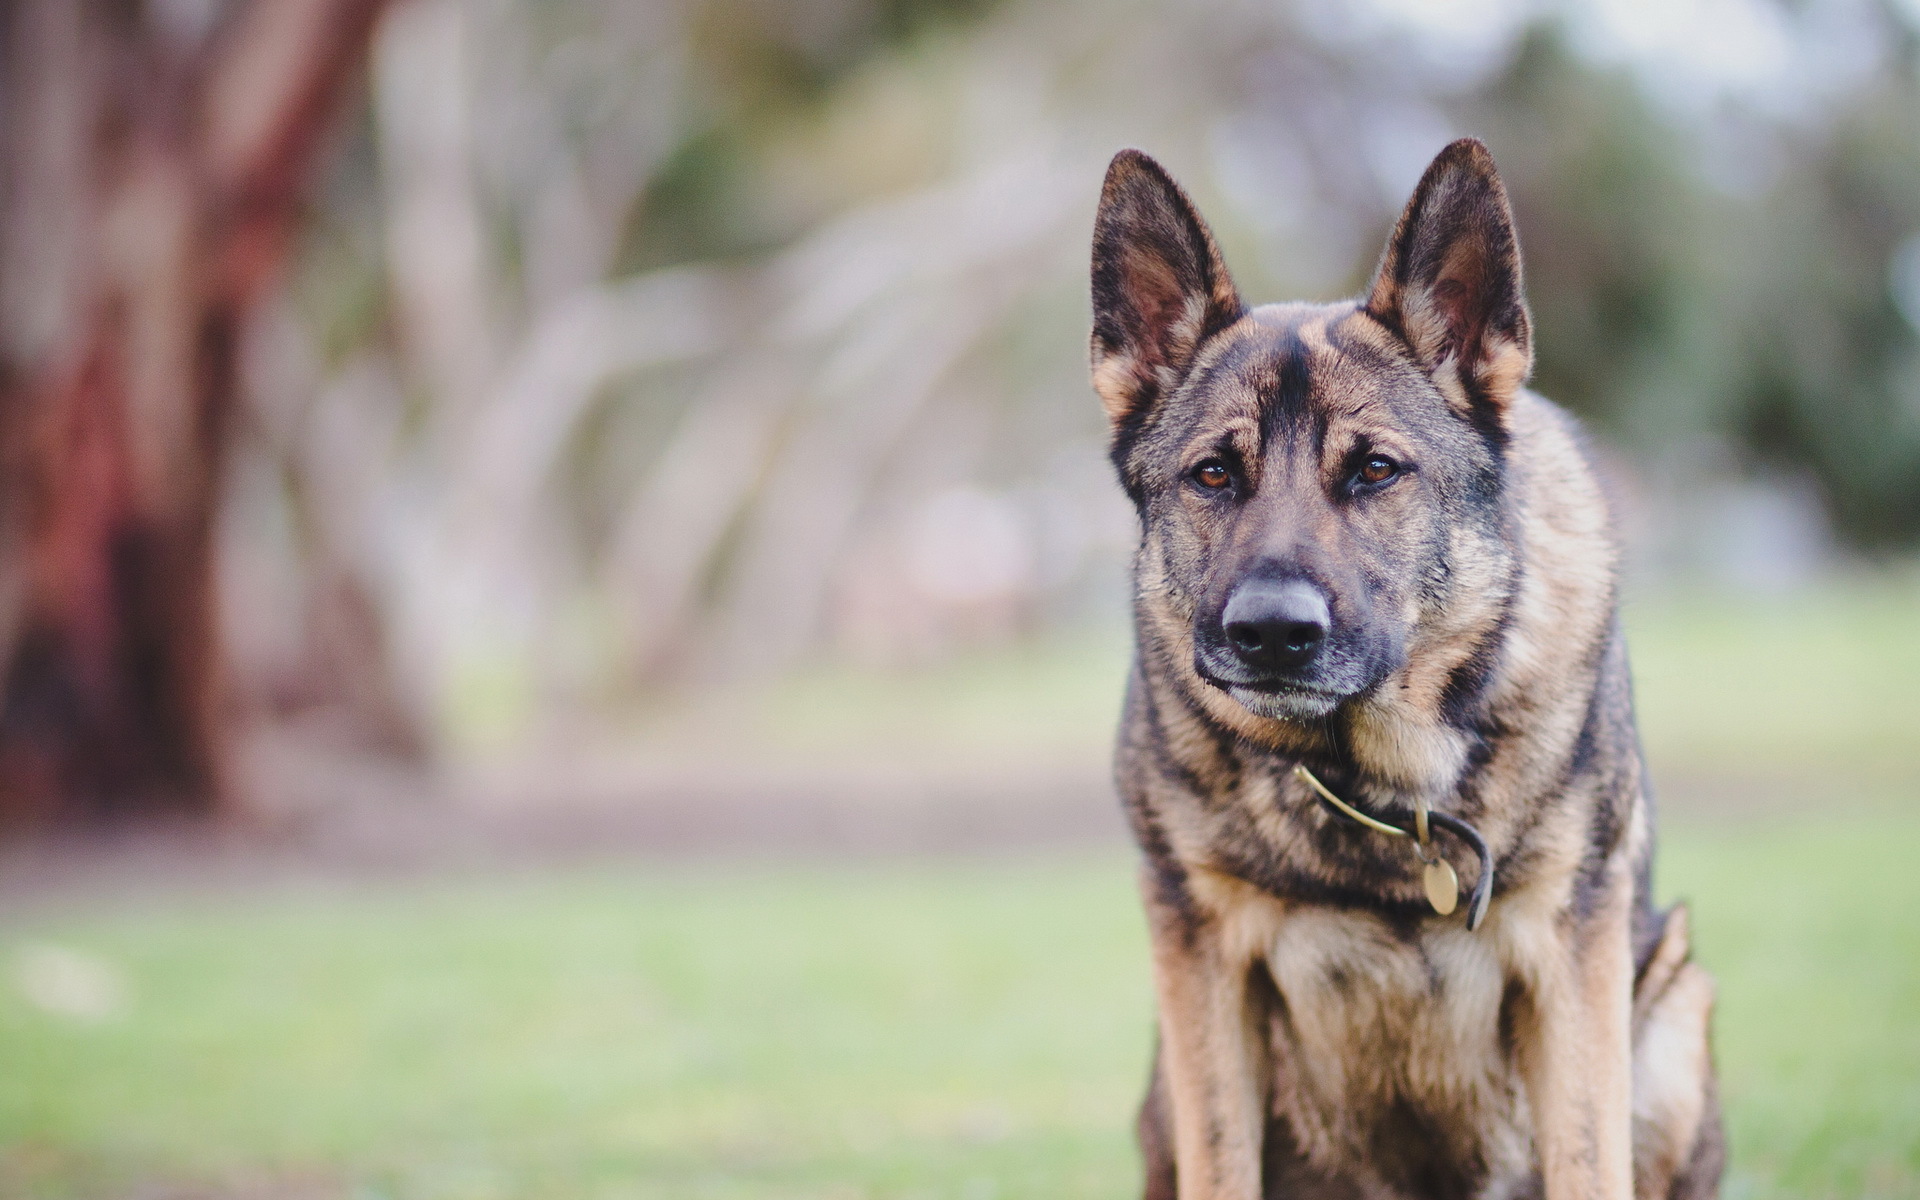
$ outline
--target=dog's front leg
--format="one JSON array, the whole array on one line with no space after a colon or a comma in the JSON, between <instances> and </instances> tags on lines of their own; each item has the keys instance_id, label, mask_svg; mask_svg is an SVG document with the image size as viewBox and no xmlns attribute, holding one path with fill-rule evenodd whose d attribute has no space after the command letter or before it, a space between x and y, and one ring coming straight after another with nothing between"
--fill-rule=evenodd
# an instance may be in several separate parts
<instances>
[{"instance_id":1,"label":"dog's front leg","mask_svg":"<svg viewBox=\"0 0 1920 1200\"><path fill-rule=\"evenodd\" d=\"M1256 1030L1258 1018L1247 986L1253 955L1228 937L1228 924L1182 884L1177 895L1169 895L1164 878L1148 878L1144 884L1161 1033L1161 1062L1172 1124L1178 1200L1260 1200L1260 1163L1264 1122L1266 1049Z\"/></svg>"},{"instance_id":2,"label":"dog's front leg","mask_svg":"<svg viewBox=\"0 0 1920 1200\"><path fill-rule=\"evenodd\" d=\"M1531 987L1522 1050L1547 1200L1632 1200L1631 1095L1631 1004L1633 979L1629 911L1631 883L1623 863L1612 864L1597 905L1582 919L1564 913L1553 921L1555 952L1547 954Z\"/></svg>"}]
</instances>

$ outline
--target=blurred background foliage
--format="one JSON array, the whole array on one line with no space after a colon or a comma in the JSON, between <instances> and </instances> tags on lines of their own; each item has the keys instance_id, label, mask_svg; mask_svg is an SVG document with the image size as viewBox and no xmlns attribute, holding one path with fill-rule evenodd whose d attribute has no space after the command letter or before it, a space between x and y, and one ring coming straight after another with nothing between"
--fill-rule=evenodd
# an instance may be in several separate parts
<instances>
[{"instance_id":1,"label":"blurred background foliage","mask_svg":"<svg viewBox=\"0 0 1920 1200\"><path fill-rule=\"evenodd\" d=\"M1585 416L1620 488L1638 584L1780 588L1910 557L1920 532L1920 12L1907 0L1472 3L1015 0L297 0L152 0L137 6L32 0L8 11L0 85L11 96L0 278L7 323L0 541L16 550L0 577L0 825L38 811L211 807L204 797L261 792L310 752L454 766L621 738L693 695L836 665L895 669L1119 626L1133 520L1108 479L1101 420L1084 378L1086 240L1101 169L1116 146L1147 147L1199 196L1250 299L1334 298L1357 290L1421 167L1454 135L1486 137L1514 194L1539 336L1538 388Z\"/></svg>"},{"instance_id":2,"label":"blurred background foliage","mask_svg":"<svg viewBox=\"0 0 1920 1200\"><path fill-rule=\"evenodd\" d=\"M1200 197L1250 298L1331 297L1354 292L1421 165L1452 135L1489 139L1516 199L1539 338L1538 387L1588 418L1626 484L1646 575L1789 581L1846 560L1905 554L1920 537L1920 122L1914 10L1889 3L1602 5L1205 4L1198 7L966 0L602 4L589 1L422 0L393 11L377 37L368 106L321 192L287 289L256 324L266 353L231 503L235 640L260 679L313 678L314 633L292 615L358 595L410 716L433 744L481 744L522 735L543 713L832 658L914 663L1111 613L1130 528L1105 479L1098 417L1082 380L1084 236L1103 158L1121 143L1158 153ZM315 561L331 564L330 593L300 582Z\"/></svg>"}]
</instances>

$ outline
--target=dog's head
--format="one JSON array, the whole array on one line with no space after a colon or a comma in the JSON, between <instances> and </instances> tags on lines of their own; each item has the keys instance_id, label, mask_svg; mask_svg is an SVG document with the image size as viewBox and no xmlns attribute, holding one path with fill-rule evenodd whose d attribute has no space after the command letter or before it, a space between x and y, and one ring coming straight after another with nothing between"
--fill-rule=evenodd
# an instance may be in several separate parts
<instances>
[{"instance_id":1,"label":"dog's head","mask_svg":"<svg viewBox=\"0 0 1920 1200\"><path fill-rule=\"evenodd\" d=\"M1484 145L1467 139L1448 146L1427 169L1390 238L1366 297L1328 305L1244 307L1212 235L1187 196L1156 162L1134 150L1117 155L1106 176L1092 248L1092 378L1111 421L1114 462L1142 520L1137 603L1144 652L1160 654L1213 708L1242 726L1310 724L1353 705L1406 703L1410 659L1467 650L1497 617L1515 567L1502 497L1509 411L1532 367L1518 250L1507 196Z\"/></svg>"}]
</instances>

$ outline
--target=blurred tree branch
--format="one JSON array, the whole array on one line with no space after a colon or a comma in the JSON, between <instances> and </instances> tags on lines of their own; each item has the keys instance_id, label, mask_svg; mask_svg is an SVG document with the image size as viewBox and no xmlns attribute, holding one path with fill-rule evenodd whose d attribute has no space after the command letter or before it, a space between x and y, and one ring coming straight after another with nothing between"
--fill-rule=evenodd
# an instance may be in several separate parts
<instances>
[{"instance_id":1,"label":"blurred tree branch","mask_svg":"<svg viewBox=\"0 0 1920 1200\"><path fill-rule=\"evenodd\" d=\"M255 0L223 6L207 31L170 26L145 9L101 0L21 0L4 9L4 84L10 117L0 158L7 194L0 215L0 281L8 323L0 429L4 439L7 612L0 712L0 823L14 825L119 813L205 813L219 806L226 774L223 666L214 593L212 539L237 395L238 355L246 313L287 257L304 193L360 65L381 0Z\"/></svg>"}]
</instances>

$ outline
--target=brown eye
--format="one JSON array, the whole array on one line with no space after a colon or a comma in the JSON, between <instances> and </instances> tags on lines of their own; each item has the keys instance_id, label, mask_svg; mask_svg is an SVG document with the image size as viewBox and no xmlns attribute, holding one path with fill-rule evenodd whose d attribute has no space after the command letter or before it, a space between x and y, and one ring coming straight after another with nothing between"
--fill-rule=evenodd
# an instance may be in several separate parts
<instances>
[{"instance_id":1,"label":"brown eye","mask_svg":"<svg viewBox=\"0 0 1920 1200\"><path fill-rule=\"evenodd\" d=\"M1382 457L1376 456L1367 460L1359 470L1358 477L1361 482L1369 484L1381 483L1392 477L1396 472L1396 466L1392 461Z\"/></svg>"},{"instance_id":2,"label":"brown eye","mask_svg":"<svg viewBox=\"0 0 1920 1200\"><path fill-rule=\"evenodd\" d=\"M1215 458L1204 461L1194 468L1193 477L1200 485L1206 488L1216 490L1226 487L1231 481L1231 473L1223 462Z\"/></svg>"}]
</instances>

